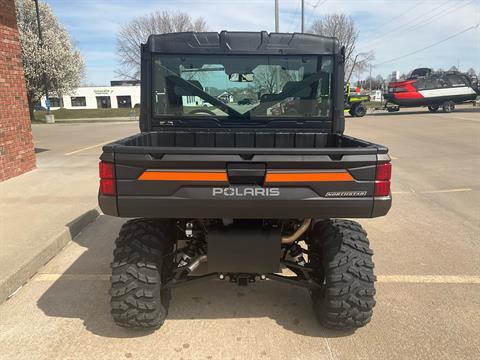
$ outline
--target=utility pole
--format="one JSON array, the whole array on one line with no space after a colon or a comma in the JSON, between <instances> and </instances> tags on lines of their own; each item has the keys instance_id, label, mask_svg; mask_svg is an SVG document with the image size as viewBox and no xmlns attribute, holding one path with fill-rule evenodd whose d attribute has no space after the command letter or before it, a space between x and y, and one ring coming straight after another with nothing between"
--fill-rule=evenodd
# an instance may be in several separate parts
<instances>
[{"instance_id":1,"label":"utility pole","mask_svg":"<svg viewBox=\"0 0 480 360\"><path fill-rule=\"evenodd\" d=\"M279 33L279 0L275 0L275 32Z\"/></svg>"},{"instance_id":2,"label":"utility pole","mask_svg":"<svg viewBox=\"0 0 480 360\"><path fill-rule=\"evenodd\" d=\"M301 0L301 33L304 33L304 0Z\"/></svg>"},{"instance_id":3,"label":"utility pole","mask_svg":"<svg viewBox=\"0 0 480 360\"><path fill-rule=\"evenodd\" d=\"M369 68L370 66L369 85L369 94L371 97L372 89L372 66L370 63Z\"/></svg>"},{"instance_id":4,"label":"utility pole","mask_svg":"<svg viewBox=\"0 0 480 360\"><path fill-rule=\"evenodd\" d=\"M38 0L34 0L35 4L37 21L40 47L43 48L43 40L41 28L40 18ZM50 114L50 104L49 97L47 80L45 72L43 74L44 89L45 88L46 103L48 114Z\"/></svg>"}]
</instances>

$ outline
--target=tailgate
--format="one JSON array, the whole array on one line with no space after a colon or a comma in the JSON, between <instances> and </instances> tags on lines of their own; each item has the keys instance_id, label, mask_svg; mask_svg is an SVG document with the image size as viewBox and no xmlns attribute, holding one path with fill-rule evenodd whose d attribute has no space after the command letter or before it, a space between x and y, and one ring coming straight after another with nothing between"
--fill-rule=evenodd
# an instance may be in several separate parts
<instances>
[{"instance_id":1,"label":"tailgate","mask_svg":"<svg viewBox=\"0 0 480 360\"><path fill-rule=\"evenodd\" d=\"M116 179L116 200L100 195L100 204L105 213L125 217L196 218L295 218L368 217L384 215L390 207L391 197L374 197L375 174L378 161L389 161L386 150L380 154L377 148L315 149L301 149L181 148L146 149L120 146L115 148L113 154L104 153L103 160L111 161L114 154Z\"/></svg>"}]
</instances>

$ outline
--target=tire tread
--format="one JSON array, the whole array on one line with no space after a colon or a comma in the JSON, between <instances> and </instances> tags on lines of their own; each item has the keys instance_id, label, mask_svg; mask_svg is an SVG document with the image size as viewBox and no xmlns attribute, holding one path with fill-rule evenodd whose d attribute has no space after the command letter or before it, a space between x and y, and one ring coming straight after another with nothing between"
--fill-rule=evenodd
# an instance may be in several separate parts
<instances>
[{"instance_id":1,"label":"tire tread","mask_svg":"<svg viewBox=\"0 0 480 360\"><path fill-rule=\"evenodd\" d=\"M371 320L375 303L374 297L375 293L374 283L376 279L373 271L374 265L372 258L373 252L370 248L367 234L359 223L349 220L326 220L316 224L312 232L313 241L312 245L317 253L323 254L320 260L314 266L321 267L325 275L320 275L323 289L312 292L315 313L321 324L329 328L338 329L355 329L366 325Z\"/></svg>"},{"instance_id":2,"label":"tire tread","mask_svg":"<svg viewBox=\"0 0 480 360\"><path fill-rule=\"evenodd\" d=\"M160 289L166 274L161 272L166 268L162 256L171 251L173 245L172 236L172 222L148 219L135 219L127 222L123 225L117 238L113 261L111 265L112 270L111 281L111 314L116 324L123 327L156 329L162 325L167 315L169 295L163 294L169 290Z\"/></svg>"}]
</instances>

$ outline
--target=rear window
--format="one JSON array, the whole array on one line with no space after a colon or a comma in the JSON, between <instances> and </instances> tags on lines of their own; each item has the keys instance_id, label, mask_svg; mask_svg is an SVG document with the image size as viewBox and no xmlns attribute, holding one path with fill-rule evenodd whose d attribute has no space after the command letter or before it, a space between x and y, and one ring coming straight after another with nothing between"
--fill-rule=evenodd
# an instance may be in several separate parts
<instances>
[{"instance_id":1,"label":"rear window","mask_svg":"<svg viewBox=\"0 0 480 360\"><path fill-rule=\"evenodd\" d=\"M153 78L152 109L154 117L199 117L225 118L238 120L267 119L271 117L318 118L329 118L332 104L332 82L334 65L332 56L304 56L290 55L286 56L202 55L155 55L153 65Z\"/></svg>"},{"instance_id":2,"label":"rear window","mask_svg":"<svg viewBox=\"0 0 480 360\"><path fill-rule=\"evenodd\" d=\"M450 86L453 87L459 87L466 86L467 84L465 80L462 76L456 75L448 75L447 78L447 80Z\"/></svg>"},{"instance_id":3,"label":"rear window","mask_svg":"<svg viewBox=\"0 0 480 360\"><path fill-rule=\"evenodd\" d=\"M418 90L430 90L449 87L449 84L442 78L428 78L424 79L419 79L412 85Z\"/></svg>"}]
</instances>

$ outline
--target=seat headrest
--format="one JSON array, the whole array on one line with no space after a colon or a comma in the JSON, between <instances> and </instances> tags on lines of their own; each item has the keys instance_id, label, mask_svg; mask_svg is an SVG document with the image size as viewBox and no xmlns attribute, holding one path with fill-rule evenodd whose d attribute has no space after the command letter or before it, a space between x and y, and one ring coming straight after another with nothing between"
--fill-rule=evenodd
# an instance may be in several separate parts
<instances>
[{"instance_id":1,"label":"seat headrest","mask_svg":"<svg viewBox=\"0 0 480 360\"><path fill-rule=\"evenodd\" d=\"M311 92L311 88L308 86L291 95L291 97L307 98L309 97ZM296 86L299 82L293 81L290 81L286 82L282 89L282 93L284 93L290 91L292 87Z\"/></svg>"}]
</instances>

